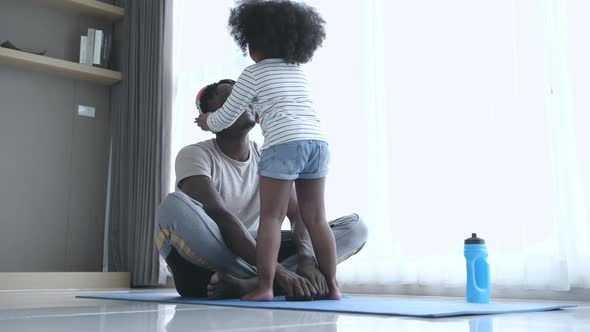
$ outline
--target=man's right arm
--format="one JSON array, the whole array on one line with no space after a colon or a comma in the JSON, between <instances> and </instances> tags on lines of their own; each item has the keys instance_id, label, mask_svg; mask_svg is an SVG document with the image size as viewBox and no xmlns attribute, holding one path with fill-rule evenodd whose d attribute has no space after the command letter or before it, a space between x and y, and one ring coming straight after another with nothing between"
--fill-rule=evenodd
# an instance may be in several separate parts
<instances>
[{"instance_id":1,"label":"man's right arm","mask_svg":"<svg viewBox=\"0 0 590 332\"><path fill-rule=\"evenodd\" d=\"M217 225L226 244L231 251L242 258L251 265L256 265L256 244L254 239L240 220L225 208L223 200L214 186L210 178L206 176L191 176L180 181L179 188L187 195L201 203L205 211Z\"/></svg>"}]
</instances>

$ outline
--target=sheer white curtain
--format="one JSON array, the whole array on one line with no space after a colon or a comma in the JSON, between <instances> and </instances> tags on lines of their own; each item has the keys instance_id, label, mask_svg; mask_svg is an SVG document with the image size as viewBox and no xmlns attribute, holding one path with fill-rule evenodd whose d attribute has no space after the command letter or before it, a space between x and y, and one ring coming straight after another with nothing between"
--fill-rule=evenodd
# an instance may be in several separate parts
<instances>
[{"instance_id":1,"label":"sheer white curtain","mask_svg":"<svg viewBox=\"0 0 590 332\"><path fill-rule=\"evenodd\" d=\"M425 0L409 1L359 0L345 2L316 0L306 2L318 8L327 21L327 40L311 62L305 66L313 86L315 102L327 130L333 155L326 196L329 218L356 211L364 217L370 228L369 240L364 250L339 268L339 276L346 285L395 285L460 286L464 284L463 239L476 232L486 239L489 246L493 285L515 289L567 290L571 287L590 287L590 236L587 210L590 206L590 98L587 93L590 81L589 52L583 31L590 31L587 16L590 6L585 0L543 0L476 2L465 0ZM208 137L193 126L195 92L205 84L224 78L235 78L250 61L242 56L224 28L232 1L175 1L175 90L174 153L183 146Z\"/></svg>"},{"instance_id":2,"label":"sheer white curtain","mask_svg":"<svg viewBox=\"0 0 590 332\"><path fill-rule=\"evenodd\" d=\"M214 137L211 133L201 131L193 122L198 113L195 104L195 98L198 91L204 86L227 78L235 80L246 66L254 63L248 57L244 57L229 34L226 26L230 8L234 5L234 0L218 0L214 1L196 0L173 0L174 19L173 26L173 120L171 157L174 159L179 150L184 146ZM256 128L252 135L255 140L262 142L262 136L260 130ZM171 190L174 190L174 174L171 174Z\"/></svg>"}]
</instances>

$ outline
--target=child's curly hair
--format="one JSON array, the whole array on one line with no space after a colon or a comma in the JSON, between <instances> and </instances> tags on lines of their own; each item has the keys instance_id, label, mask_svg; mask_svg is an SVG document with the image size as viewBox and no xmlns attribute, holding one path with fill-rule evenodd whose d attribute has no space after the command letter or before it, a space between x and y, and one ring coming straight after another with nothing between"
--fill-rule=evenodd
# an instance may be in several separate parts
<instances>
[{"instance_id":1,"label":"child's curly hair","mask_svg":"<svg viewBox=\"0 0 590 332\"><path fill-rule=\"evenodd\" d=\"M248 47L252 50L262 52L265 58L280 58L289 63L300 64L309 62L317 48L321 46L326 34L324 27L325 22L316 9L305 4L286 0L273 0L269 1L259 0L243 0L238 2L237 6L231 10L228 25L231 34L245 55Z\"/></svg>"}]
</instances>

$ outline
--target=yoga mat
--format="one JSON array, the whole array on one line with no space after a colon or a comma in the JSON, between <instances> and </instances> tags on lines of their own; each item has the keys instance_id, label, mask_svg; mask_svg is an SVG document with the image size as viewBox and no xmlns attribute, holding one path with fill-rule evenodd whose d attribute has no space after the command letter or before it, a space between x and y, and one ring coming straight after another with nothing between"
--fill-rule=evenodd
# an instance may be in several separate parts
<instances>
[{"instance_id":1,"label":"yoga mat","mask_svg":"<svg viewBox=\"0 0 590 332\"><path fill-rule=\"evenodd\" d=\"M531 312L545 311L577 307L573 305L564 305L544 304L521 302L514 302L483 304L473 304L458 300L400 299L363 296L345 297L341 301L325 300L317 301L295 302L285 301L284 297L275 297L275 301L269 302L259 302L241 301L237 299L229 300L208 300L204 298L187 298L179 297L177 293L167 292L155 292L151 293L130 293L108 294L77 296L81 298L152 302L162 303L207 305L249 308L298 310L379 315L433 318L469 315L478 315Z\"/></svg>"}]
</instances>

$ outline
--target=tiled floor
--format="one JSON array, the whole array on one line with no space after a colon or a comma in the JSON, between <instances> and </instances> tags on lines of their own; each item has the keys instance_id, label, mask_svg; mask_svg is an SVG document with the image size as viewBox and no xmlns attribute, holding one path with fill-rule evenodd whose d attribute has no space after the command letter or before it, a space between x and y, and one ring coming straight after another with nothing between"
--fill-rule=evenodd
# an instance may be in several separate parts
<instances>
[{"instance_id":1,"label":"tiled floor","mask_svg":"<svg viewBox=\"0 0 590 332\"><path fill-rule=\"evenodd\" d=\"M403 317L393 317L273 310L230 308L189 305L176 305L77 299L75 295L100 293L106 291L33 291L5 292L0 291L0 331L124 331L128 332L139 331L299 331L307 332L322 331L359 331L364 332L387 331L451 331L455 332L528 331L542 332L557 331L590 331L590 303L578 303L580 308L541 313L462 317L439 319L419 319Z\"/></svg>"}]
</instances>

